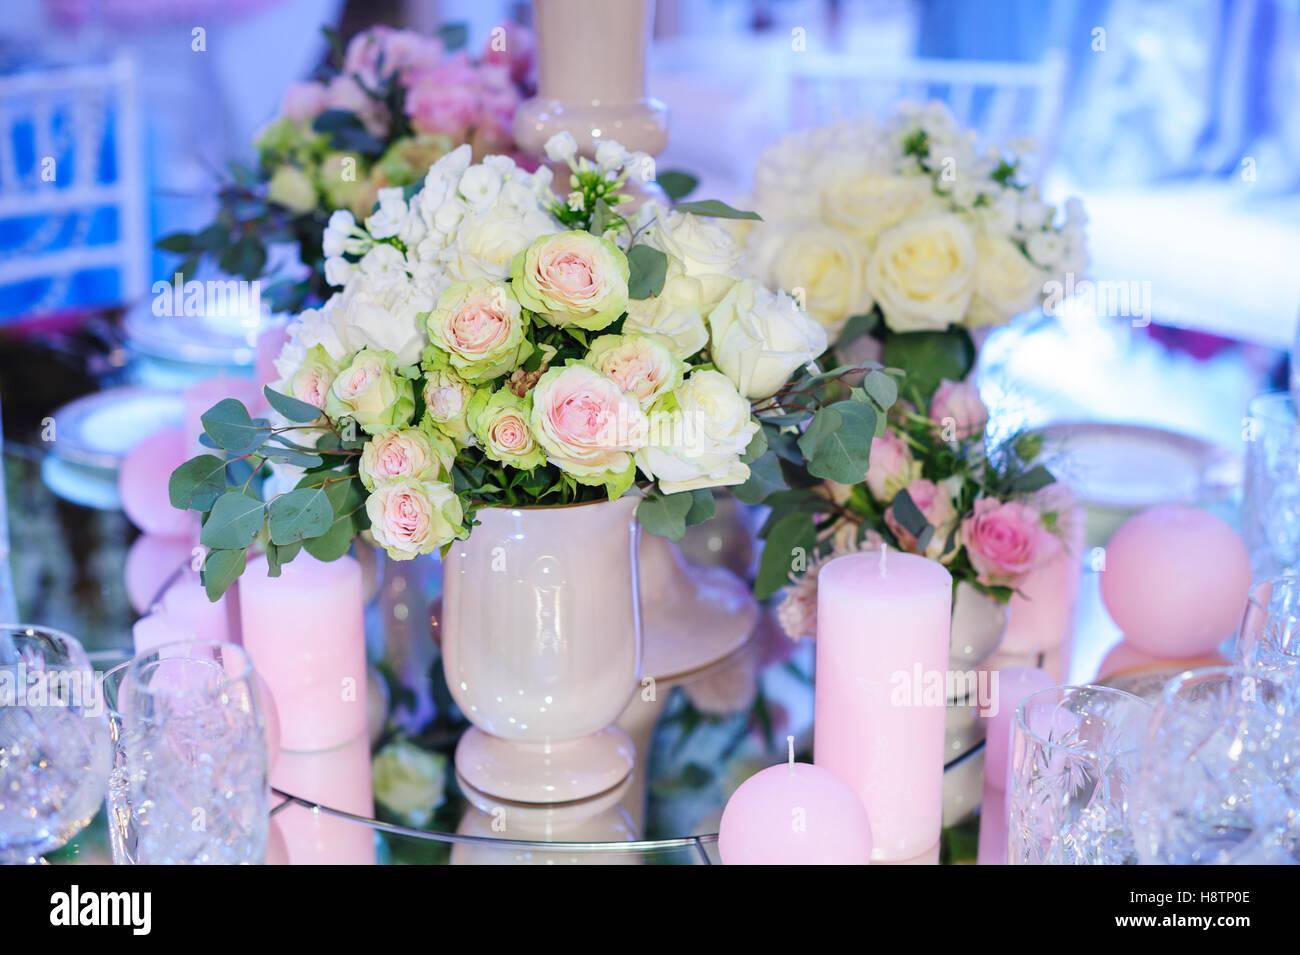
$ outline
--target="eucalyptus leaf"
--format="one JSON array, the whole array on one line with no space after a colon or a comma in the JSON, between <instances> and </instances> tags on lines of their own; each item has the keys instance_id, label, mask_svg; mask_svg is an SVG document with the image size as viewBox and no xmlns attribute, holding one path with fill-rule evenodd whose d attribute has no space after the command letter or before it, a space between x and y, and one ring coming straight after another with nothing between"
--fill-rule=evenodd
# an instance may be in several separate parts
<instances>
[{"instance_id":1,"label":"eucalyptus leaf","mask_svg":"<svg viewBox=\"0 0 1300 955\"><path fill-rule=\"evenodd\" d=\"M629 268L628 295L630 299L641 300L659 295L664 285L668 263L665 253L648 245L634 245L627 253Z\"/></svg>"},{"instance_id":2,"label":"eucalyptus leaf","mask_svg":"<svg viewBox=\"0 0 1300 955\"><path fill-rule=\"evenodd\" d=\"M320 409L311 404L273 390L270 386L264 386L264 393L271 407L282 415L291 423L300 424L310 423L320 418L322 413Z\"/></svg>"},{"instance_id":3,"label":"eucalyptus leaf","mask_svg":"<svg viewBox=\"0 0 1300 955\"><path fill-rule=\"evenodd\" d=\"M761 221L761 216L755 212L738 210L719 200L710 199L675 204L674 210L704 217Z\"/></svg>"},{"instance_id":4,"label":"eucalyptus leaf","mask_svg":"<svg viewBox=\"0 0 1300 955\"><path fill-rule=\"evenodd\" d=\"M1055 477L1049 469L1042 465L1036 465L1013 480L1011 487L1014 492L1024 494L1033 493L1055 482Z\"/></svg>"},{"instance_id":5,"label":"eucalyptus leaf","mask_svg":"<svg viewBox=\"0 0 1300 955\"><path fill-rule=\"evenodd\" d=\"M229 587L245 570L247 563L247 553L245 547L236 549L212 549L206 555L201 566L200 575L206 594L211 602L216 602Z\"/></svg>"},{"instance_id":6,"label":"eucalyptus leaf","mask_svg":"<svg viewBox=\"0 0 1300 955\"><path fill-rule=\"evenodd\" d=\"M686 518L694 505L694 497L689 493L664 494L656 493L643 499L637 508L637 517L646 533L676 541L684 536L686 528Z\"/></svg>"},{"instance_id":7,"label":"eucalyptus leaf","mask_svg":"<svg viewBox=\"0 0 1300 955\"><path fill-rule=\"evenodd\" d=\"M220 401L201 416L205 434L210 437L217 447L235 454L245 454L260 448L269 436L269 429L253 420L248 411L241 402L233 398L227 398Z\"/></svg>"},{"instance_id":8,"label":"eucalyptus leaf","mask_svg":"<svg viewBox=\"0 0 1300 955\"><path fill-rule=\"evenodd\" d=\"M911 498L907 490L903 489L898 492L892 503L894 518L903 529L919 540L927 530L932 528L927 519Z\"/></svg>"},{"instance_id":9,"label":"eucalyptus leaf","mask_svg":"<svg viewBox=\"0 0 1300 955\"><path fill-rule=\"evenodd\" d=\"M863 480L868 468L871 443L876 427L877 415L867 403L849 400L834 403L819 410L797 444L807 460L808 473L845 484L855 484Z\"/></svg>"},{"instance_id":10,"label":"eucalyptus leaf","mask_svg":"<svg viewBox=\"0 0 1300 955\"><path fill-rule=\"evenodd\" d=\"M210 510L215 502L226 490L225 461L215 455L203 454L186 461L171 474L168 484L169 501L174 508L204 512Z\"/></svg>"},{"instance_id":11,"label":"eucalyptus leaf","mask_svg":"<svg viewBox=\"0 0 1300 955\"><path fill-rule=\"evenodd\" d=\"M766 537L754 590L756 597L761 600L772 596L789 583L793 572L801 572L806 568L816 544L816 532L812 514L804 511L792 511L779 518L771 527Z\"/></svg>"},{"instance_id":12,"label":"eucalyptus leaf","mask_svg":"<svg viewBox=\"0 0 1300 955\"><path fill-rule=\"evenodd\" d=\"M885 341L884 360L886 365L903 369L906 374L904 386L910 396L926 406L941 380L961 381L965 379L974 365L977 353L969 333L963 328L952 328L941 332L917 332L889 335Z\"/></svg>"},{"instance_id":13,"label":"eucalyptus leaf","mask_svg":"<svg viewBox=\"0 0 1300 955\"><path fill-rule=\"evenodd\" d=\"M676 201L685 197L698 186L698 178L688 172L677 170L668 170L657 174L656 181L671 201Z\"/></svg>"},{"instance_id":14,"label":"eucalyptus leaf","mask_svg":"<svg viewBox=\"0 0 1300 955\"><path fill-rule=\"evenodd\" d=\"M786 485L781 471L779 459L774 451L769 450L749 464L750 472L749 478L743 483L732 487L731 492L736 499L747 504L759 504L772 493L785 489Z\"/></svg>"},{"instance_id":15,"label":"eucalyptus leaf","mask_svg":"<svg viewBox=\"0 0 1300 955\"><path fill-rule=\"evenodd\" d=\"M200 543L215 550L220 549L233 550L248 547L264 527L265 507L261 501L234 489L225 493L215 501L201 529Z\"/></svg>"},{"instance_id":16,"label":"eucalyptus leaf","mask_svg":"<svg viewBox=\"0 0 1300 955\"><path fill-rule=\"evenodd\" d=\"M268 525L271 542L277 545L288 545L325 534L334 522L335 513L330 501L324 490L317 488L299 488L275 498L268 507Z\"/></svg>"},{"instance_id":17,"label":"eucalyptus leaf","mask_svg":"<svg viewBox=\"0 0 1300 955\"><path fill-rule=\"evenodd\" d=\"M712 489L708 488L699 488L689 492L692 498L691 509L686 513L685 522L686 526L694 526L710 520L716 513L716 503Z\"/></svg>"}]
</instances>

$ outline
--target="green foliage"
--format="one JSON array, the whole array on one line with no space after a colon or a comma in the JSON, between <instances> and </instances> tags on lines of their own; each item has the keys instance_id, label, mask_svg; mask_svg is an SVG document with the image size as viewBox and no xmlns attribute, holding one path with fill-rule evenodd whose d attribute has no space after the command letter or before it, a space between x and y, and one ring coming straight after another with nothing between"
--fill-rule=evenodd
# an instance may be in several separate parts
<instances>
[{"instance_id":1,"label":"green foliage","mask_svg":"<svg viewBox=\"0 0 1300 955\"><path fill-rule=\"evenodd\" d=\"M678 203L675 207L676 211L693 214L704 217L761 221L761 216L755 212L738 210L719 200L712 199Z\"/></svg>"},{"instance_id":2,"label":"green foliage","mask_svg":"<svg viewBox=\"0 0 1300 955\"><path fill-rule=\"evenodd\" d=\"M687 172L676 170L670 170L659 173L655 180L670 200L675 202L690 194L698 185L698 178Z\"/></svg>"},{"instance_id":3,"label":"green foliage","mask_svg":"<svg viewBox=\"0 0 1300 955\"><path fill-rule=\"evenodd\" d=\"M665 283L668 262L665 253L658 249L642 244L632 246L627 253L629 269L628 294L631 299L641 300L659 295Z\"/></svg>"},{"instance_id":4,"label":"green foliage","mask_svg":"<svg viewBox=\"0 0 1300 955\"><path fill-rule=\"evenodd\" d=\"M974 343L965 329L954 327L941 332L917 332L888 335L885 340L884 361L886 365L902 369L906 374L903 387L906 396L921 408L928 406L929 400L942 379L957 381L964 380L974 366L977 355Z\"/></svg>"}]
</instances>

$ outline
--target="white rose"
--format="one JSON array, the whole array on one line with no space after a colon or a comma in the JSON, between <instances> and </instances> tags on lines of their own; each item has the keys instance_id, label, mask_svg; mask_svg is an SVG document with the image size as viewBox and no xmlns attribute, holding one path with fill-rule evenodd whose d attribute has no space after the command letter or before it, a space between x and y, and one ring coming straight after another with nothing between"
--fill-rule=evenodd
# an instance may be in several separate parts
<instances>
[{"instance_id":1,"label":"white rose","mask_svg":"<svg viewBox=\"0 0 1300 955\"><path fill-rule=\"evenodd\" d=\"M511 263L516 255L527 248L540 236L561 232L562 226L540 207L523 213L498 206L483 212L467 214L460 224L453 242L440 253L440 259L453 277L462 280L485 278L503 282L509 275Z\"/></svg>"},{"instance_id":2,"label":"white rose","mask_svg":"<svg viewBox=\"0 0 1300 955\"><path fill-rule=\"evenodd\" d=\"M969 306L975 283L975 245L969 230L961 220L951 213L911 220L882 233L867 268L867 286L882 311L889 328L896 332L939 330L962 321Z\"/></svg>"},{"instance_id":3,"label":"white rose","mask_svg":"<svg viewBox=\"0 0 1300 955\"><path fill-rule=\"evenodd\" d=\"M426 751L405 740L400 740L386 745L372 760L373 788L375 799L409 825L424 827L432 818L435 809L443 803L447 758L441 754Z\"/></svg>"},{"instance_id":4,"label":"white rose","mask_svg":"<svg viewBox=\"0 0 1300 955\"><path fill-rule=\"evenodd\" d=\"M655 217L655 224L646 236L646 242L660 249L679 261L683 272L692 277L709 274L731 274L742 257L742 250L728 231L723 227L705 218L686 213L669 212L659 209Z\"/></svg>"},{"instance_id":5,"label":"white rose","mask_svg":"<svg viewBox=\"0 0 1300 955\"><path fill-rule=\"evenodd\" d=\"M418 363L426 342L420 316L433 308L434 300L417 286L403 273L385 273L377 276L358 273L338 296L333 318L338 337L349 352L364 348L395 353L399 367Z\"/></svg>"},{"instance_id":6,"label":"white rose","mask_svg":"<svg viewBox=\"0 0 1300 955\"><path fill-rule=\"evenodd\" d=\"M318 309L310 309L300 314L290 327L291 340L299 341L304 351L320 345L334 361L340 361L352 351L340 337L336 323L336 314L339 308L340 295L336 294ZM277 368L283 377L291 373L297 367L296 363L292 368Z\"/></svg>"},{"instance_id":7,"label":"white rose","mask_svg":"<svg viewBox=\"0 0 1300 955\"><path fill-rule=\"evenodd\" d=\"M766 286L785 290L801 300L806 311L832 334L836 333L851 316L871 310L872 298L866 286L864 250L861 245L830 226L808 222L763 223L754 229L749 240L751 263Z\"/></svg>"},{"instance_id":8,"label":"white rose","mask_svg":"<svg viewBox=\"0 0 1300 955\"><path fill-rule=\"evenodd\" d=\"M759 426L751 420L750 405L725 375L713 370L694 371L672 394L676 401L676 410L651 412L647 444L636 455L637 464L646 475L658 481L661 490L666 493L743 483L749 476L749 467L739 460Z\"/></svg>"},{"instance_id":9,"label":"white rose","mask_svg":"<svg viewBox=\"0 0 1300 955\"><path fill-rule=\"evenodd\" d=\"M865 168L859 156L837 153L818 166L815 180L820 192L821 220L867 244L873 243L880 233L923 211L941 208L942 200L935 196L930 178L926 176L901 176Z\"/></svg>"},{"instance_id":10,"label":"white rose","mask_svg":"<svg viewBox=\"0 0 1300 955\"><path fill-rule=\"evenodd\" d=\"M705 317L723 297L733 282L729 277L715 275L696 277L669 275L659 296L650 299L629 299L623 329L624 334L656 335L667 340L674 356L681 359L689 358L701 350L709 341Z\"/></svg>"},{"instance_id":11,"label":"white rose","mask_svg":"<svg viewBox=\"0 0 1300 955\"><path fill-rule=\"evenodd\" d=\"M1033 307L1041 298L1045 275L1030 262L1015 244L1003 237L985 234L978 237L975 242L976 255L975 293L964 323L971 328L1004 323L1012 317Z\"/></svg>"},{"instance_id":12,"label":"white rose","mask_svg":"<svg viewBox=\"0 0 1300 955\"><path fill-rule=\"evenodd\" d=\"M710 314L708 320L712 342L710 353L716 365L737 387L741 394L750 399L768 398L786 384L793 371L825 351L828 341L825 329L798 308L794 300L785 293L775 294L747 280L736 284Z\"/></svg>"}]
</instances>

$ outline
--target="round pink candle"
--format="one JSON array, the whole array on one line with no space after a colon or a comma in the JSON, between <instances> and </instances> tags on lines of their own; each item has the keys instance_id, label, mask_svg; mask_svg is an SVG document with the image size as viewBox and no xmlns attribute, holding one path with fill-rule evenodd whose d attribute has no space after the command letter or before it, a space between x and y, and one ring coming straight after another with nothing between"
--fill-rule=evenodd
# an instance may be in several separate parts
<instances>
[{"instance_id":1,"label":"round pink candle","mask_svg":"<svg viewBox=\"0 0 1300 955\"><path fill-rule=\"evenodd\" d=\"M724 865L865 865L871 861L872 833L866 810L852 788L832 773L816 765L793 762L793 741L790 737L791 761L761 770L741 784L726 804L720 823L718 848Z\"/></svg>"},{"instance_id":2,"label":"round pink candle","mask_svg":"<svg viewBox=\"0 0 1300 955\"><path fill-rule=\"evenodd\" d=\"M252 379L222 374L196 383L185 390L183 398L183 431L188 451L186 458L212 451L199 443L199 438L203 431L201 417L213 406L225 398L235 398L245 406L255 418L265 403L261 386Z\"/></svg>"},{"instance_id":3,"label":"round pink candle","mask_svg":"<svg viewBox=\"0 0 1300 955\"><path fill-rule=\"evenodd\" d=\"M363 619L361 566L349 555L327 564L301 552L276 578L268 577L265 556L253 557L239 583L239 608L244 646L273 695L279 712L282 748L287 751L315 751L331 749L367 733L366 664Z\"/></svg>"},{"instance_id":4,"label":"round pink candle","mask_svg":"<svg viewBox=\"0 0 1300 955\"><path fill-rule=\"evenodd\" d=\"M1031 667L1008 667L997 671L996 711L986 716L985 771L985 786L1003 791L1006 785L1007 763L1016 709L1025 698L1033 693L1056 685L1058 681L1044 670Z\"/></svg>"},{"instance_id":5,"label":"round pink candle","mask_svg":"<svg viewBox=\"0 0 1300 955\"><path fill-rule=\"evenodd\" d=\"M139 442L125 455L119 468L118 485L123 509L133 524L148 533L166 536L180 536L194 533L197 528L196 513L173 508L169 500L168 486L171 473L189 457L183 433L179 429L168 428L159 431Z\"/></svg>"},{"instance_id":6,"label":"round pink candle","mask_svg":"<svg viewBox=\"0 0 1300 955\"><path fill-rule=\"evenodd\" d=\"M947 670L950 638L952 585L950 573L936 561L891 550L844 555L827 563L819 573L814 742L814 762L849 783L865 805L874 836L873 861L895 861L913 858L937 845L941 829Z\"/></svg>"},{"instance_id":7,"label":"round pink candle","mask_svg":"<svg viewBox=\"0 0 1300 955\"><path fill-rule=\"evenodd\" d=\"M1159 658L1178 658L1208 652L1237 629L1244 612L1251 582L1249 552L1237 532L1221 518L1202 510L1183 506L1156 507L1130 518L1114 534L1107 547L1100 587L1103 601L1114 622L1136 648Z\"/></svg>"}]
</instances>

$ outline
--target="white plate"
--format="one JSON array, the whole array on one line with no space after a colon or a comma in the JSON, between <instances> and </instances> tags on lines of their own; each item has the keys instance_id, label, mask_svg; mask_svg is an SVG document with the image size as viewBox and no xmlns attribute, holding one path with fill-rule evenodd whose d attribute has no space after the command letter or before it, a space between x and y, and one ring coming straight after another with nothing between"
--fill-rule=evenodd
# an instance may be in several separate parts
<instances>
[{"instance_id":1,"label":"white plate","mask_svg":"<svg viewBox=\"0 0 1300 955\"><path fill-rule=\"evenodd\" d=\"M1114 509L1134 511L1165 503L1190 503L1220 497L1241 481L1241 461L1224 447L1184 434L1141 425L1094 422L1068 422L1052 424L1037 431L1044 437L1043 457L1059 478L1068 482L1084 504Z\"/></svg>"}]
</instances>

